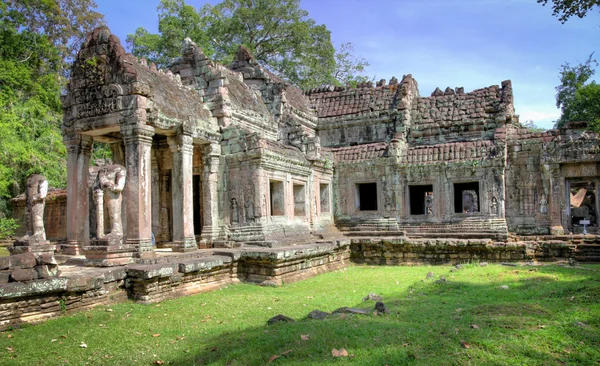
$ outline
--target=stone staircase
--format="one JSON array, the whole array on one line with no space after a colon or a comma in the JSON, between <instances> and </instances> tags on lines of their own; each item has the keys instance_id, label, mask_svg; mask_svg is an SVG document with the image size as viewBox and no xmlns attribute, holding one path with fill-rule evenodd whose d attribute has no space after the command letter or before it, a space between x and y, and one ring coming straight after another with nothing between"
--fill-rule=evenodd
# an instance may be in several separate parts
<instances>
[{"instance_id":1,"label":"stone staircase","mask_svg":"<svg viewBox=\"0 0 600 366\"><path fill-rule=\"evenodd\" d=\"M450 238L473 239L491 238L500 241L508 241L508 229L505 219L488 219L470 218L463 221L453 223L433 224L399 225L399 229L405 231L410 238Z\"/></svg>"}]
</instances>

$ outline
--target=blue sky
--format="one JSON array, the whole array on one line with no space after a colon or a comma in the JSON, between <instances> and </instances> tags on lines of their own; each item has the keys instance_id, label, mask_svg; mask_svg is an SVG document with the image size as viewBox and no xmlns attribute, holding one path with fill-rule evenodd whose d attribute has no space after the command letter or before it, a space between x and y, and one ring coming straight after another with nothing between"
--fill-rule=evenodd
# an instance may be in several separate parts
<instances>
[{"instance_id":1,"label":"blue sky","mask_svg":"<svg viewBox=\"0 0 600 366\"><path fill-rule=\"evenodd\" d=\"M560 115L554 99L560 65L566 62L573 64L585 61L593 51L600 60L600 13L596 10L584 19L573 18L563 25L552 14L551 7L543 7L534 0L302 0L301 5L318 24L325 24L331 32L335 46L345 42L355 43L355 53L367 59L370 64L366 74L376 79L398 77L410 73L418 81L421 96L429 96L436 87L444 88L462 86L467 91L491 85L499 85L503 80L512 79L517 113L521 121L532 120L540 127L549 128ZM160 0L97 0L99 12L104 14L109 27L125 43L126 36L142 26L153 32L157 32L158 22L156 9ZM201 7L206 1L187 0L188 4Z\"/></svg>"}]
</instances>

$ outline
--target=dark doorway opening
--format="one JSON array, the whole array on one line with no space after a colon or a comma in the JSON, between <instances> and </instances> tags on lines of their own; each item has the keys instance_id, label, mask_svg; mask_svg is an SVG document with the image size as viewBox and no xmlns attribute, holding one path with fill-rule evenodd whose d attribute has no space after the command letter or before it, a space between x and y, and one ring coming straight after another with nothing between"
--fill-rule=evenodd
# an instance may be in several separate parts
<instances>
[{"instance_id":1,"label":"dark doorway opening","mask_svg":"<svg viewBox=\"0 0 600 366\"><path fill-rule=\"evenodd\" d=\"M466 183L454 183L454 201L455 213L470 213L479 212L480 203L479 200L479 182L470 182Z\"/></svg>"},{"instance_id":2,"label":"dark doorway opening","mask_svg":"<svg viewBox=\"0 0 600 366\"><path fill-rule=\"evenodd\" d=\"M431 185L421 185L417 186L409 186L410 213L412 215L419 215L432 214L433 186Z\"/></svg>"},{"instance_id":3,"label":"dark doorway opening","mask_svg":"<svg viewBox=\"0 0 600 366\"><path fill-rule=\"evenodd\" d=\"M194 234L197 235L201 234L202 225L201 214L201 184L200 175L193 175L193 214Z\"/></svg>"},{"instance_id":4,"label":"dark doorway opening","mask_svg":"<svg viewBox=\"0 0 600 366\"><path fill-rule=\"evenodd\" d=\"M596 190L596 186L594 182L570 182L570 202L571 224L574 227L583 226L580 221L588 221L590 222L585 224L589 227L596 227L597 223Z\"/></svg>"},{"instance_id":5,"label":"dark doorway opening","mask_svg":"<svg viewBox=\"0 0 600 366\"><path fill-rule=\"evenodd\" d=\"M377 183L361 183L357 185L358 199L358 207L359 211L374 211L378 210L377 193Z\"/></svg>"}]
</instances>

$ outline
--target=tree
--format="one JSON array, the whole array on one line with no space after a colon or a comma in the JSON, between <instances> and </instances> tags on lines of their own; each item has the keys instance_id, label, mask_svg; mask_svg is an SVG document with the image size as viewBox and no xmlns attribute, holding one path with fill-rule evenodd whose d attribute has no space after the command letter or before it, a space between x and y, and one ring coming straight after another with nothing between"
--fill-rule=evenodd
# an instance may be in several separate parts
<instances>
[{"instance_id":1,"label":"tree","mask_svg":"<svg viewBox=\"0 0 600 366\"><path fill-rule=\"evenodd\" d=\"M19 31L14 27L0 19L0 104L4 107L0 109L0 149L3 153L0 157L0 197L9 197L14 191L10 187L22 185L29 174L43 173L54 186L64 186L66 179L66 169L65 150L59 128L62 115L62 110L59 97L60 93L59 73L61 65L59 51L52 45L47 37L30 31Z\"/></svg>"},{"instance_id":2,"label":"tree","mask_svg":"<svg viewBox=\"0 0 600 366\"><path fill-rule=\"evenodd\" d=\"M159 13L159 34L152 34L142 27L137 28L135 33L127 35L127 42L132 48L132 53L139 57L145 57L156 64L159 68L165 68L177 57L181 55L181 46L184 39L188 37L201 47L205 53L212 54L213 50L211 44L205 31L205 25L201 16L193 6L185 4L184 0L162 0L157 9Z\"/></svg>"},{"instance_id":3,"label":"tree","mask_svg":"<svg viewBox=\"0 0 600 366\"><path fill-rule=\"evenodd\" d=\"M600 7L600 0L536 0L544 6L545 6L550 2L552 3L553 15L559 17L559 21L564 24L570 17L575 16L582 18L586 16L594 7Z\"/></svg>"},{"instance_id":4,"label":"tree","mask_svg":"<svg viewBox=\"0 0 600 366\"><path fill-rule=\"evenodd\" d=\"M355 74L363 72L366 65L365 60L352 58L348 47L336 56L330 37L330 33L324 25L317 25L299 5L299 0L226 0L214 6L207 4L197 11L182 0L162 0L158 8L159 14L159 34L152 34L143 28L137 28L136 33L128 36L127 41L132 48L132 53L137 56L145 57L161 66L167 66L180 52L180 48L185 37L189 37L202 48L205 53L217 61L226 64L231 62L239 46L243 45L249 49L260 64L287 80L303 88L310 88L327 84L339 84L343 81L335 78L338 66L337 60L345 62L344 68L349 81Z\"/></svg>"},{"instance_id":5,"label":"tree","mask_svg":"<svg viewBox=\"0 0 600 366\"><path fill-rule=\"evenodd\" d=\"M354 55L354 44L347 42L349 43L342 43L339 49L336 51L335 56L336 66L333 77L340 83L344 85L348 84L355 85L361 82L368 81L368 76L362 75L369 64L363 57L358 57Z\"/></svg>"},{"instance_id":6,"label":"tree","mask_svg":"<svg viewBox=\"0 0 600 366\"><path fill-rule=\"evenodd\" d=\"M540 127L532 120L526 120L525 122L521 124L522 127L527 129L531 131L532 132L541 132L545 131L545 129Z\"/></svg>"},{"instance_id":7,"label":"tree","mask_svg":"<svg viewBox=\"0 0 600 366\"><path fill-rule=\"evenodd\" d=\"M556 87L556 106L561 109L561 116L555 126L559 128L568 122L581 120L593 123L598 116L594 117L594 105L599 103L592 98L595 94L598 85L594 82L587 83L595 72L593 66L598 64L591 54L585 62L572 67L568 63L562 64L560 72L560 85Z\"/></svg>"},{"instance_id":8,"label":"tree","mask_svg":"<svg viewBox=\"0 0 600 366\"><path fill-rule=\"evenodd\" d=\"M61 134L62 109L60 101L61 88L64 84L68 61L72 58L84 35L102 19L102 15L94 11L95 3L91 0L12 0L0 2L0 152L0 214L7 209L6 200L20 191L29 175L39 173L44 174L53 187L63 187L66 183L66 151Z\"/></svg>"},{"instance_id":9,"label":"tree","mask_svg":"<svg viewBox=\"0 0 600 366\"><path fill-rule=\"evenodd\" d=\"M94 0L8 0L2 15L4 21L18 27L18 29L44 35L57 49L62 60L61 73L66 75L68 70L67 66L72 60L89 32L98 26L104 24L103 15L95 11L97 5Z\"/></svg>"},{"instance_id":10,"label":"tree","mask_svg":"<svg viewBox=\"0 0 600 366\"><path fill-rule=\"evenodd\" d=\"M568 109L568 111L572 121L587 121L590 129L597 132L600 132L600 84L592 82L578 89L575 96Z\"/></svg>"}]
</instances>

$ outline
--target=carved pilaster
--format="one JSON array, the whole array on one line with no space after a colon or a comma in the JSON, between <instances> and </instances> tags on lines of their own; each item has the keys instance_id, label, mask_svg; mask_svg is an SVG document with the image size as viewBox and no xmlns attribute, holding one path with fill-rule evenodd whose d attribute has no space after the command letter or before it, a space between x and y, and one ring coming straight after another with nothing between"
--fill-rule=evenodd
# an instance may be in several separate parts
<instances>
[{"instance_id":1,"label":"carved pilaster","mask_svg":"<svg viewBox=\"0 0 600 366\"><path fill-rule=\"evenodd\" d=\"M552 167L548 165L544 167L544 173L548 178L550 182L550 199L548 212L550 223L550 232L554 235L560 235L564 234L565 230L563 226L562 218L563 214L561 205L562 197L564 190L560 188L564 187L564 178L559 176L559 165Z\"/></svg>"},{"instance_id":2,"label":"carved pilaster","mask_svg":"<svg viewBox=\"0 0 600 366\"><path fill-rule=\"evenodd\" d=\"M121 125L121 132L124 137L126 160L127 181L125 187L125 200L127 204L127 224L126 243L137 247L137 255L141 257L153 252L151 240L152 236L151 197L151 156L152 138L154 134L154 128L143 125Z\"/></svg>"},{"instance_id":3,"label":"carved pilaster","mask_svg":"<svg viewBox=\"0 0 600 366\"><path fill-rule=\"evenodd\" d=\"M191 251L197 249L194 235L193 214L193 141L191 136L186 134L178 134L177 136L168 138L169 147L172 153L173 164L172 173L172 185L173 231L173 251Z\"/></svg>"},{"instance_id":4,"label":"carved pilaster","mask_svg":"<svg viewBox=\"0 0 600 366\"><path fill-rule=\"evenodd\" d=\"M93 141L91 136L74 133L64 133L63 138L67 152L67 235L66 242L61 247L62 253L70 255L78 255L82 254L82 246L89 245L89 198L88 194L89 162Z\"/></svg>"},{"instance_id":5,"label":"carved pilaster","mask_svg":"<svg viewBox=\"0 0 600 366\"><path fill-rule=\"evenodd\" d=\"M202 207L203 211L202 218L203 218L202 241L209 242L219 237L219 208L218 204L219 200L219 179L221 146L217 143L213 143L204 146L202 150L203 162L203 176L202 195L203 203Z\"/></svg>"}]
</instances>

